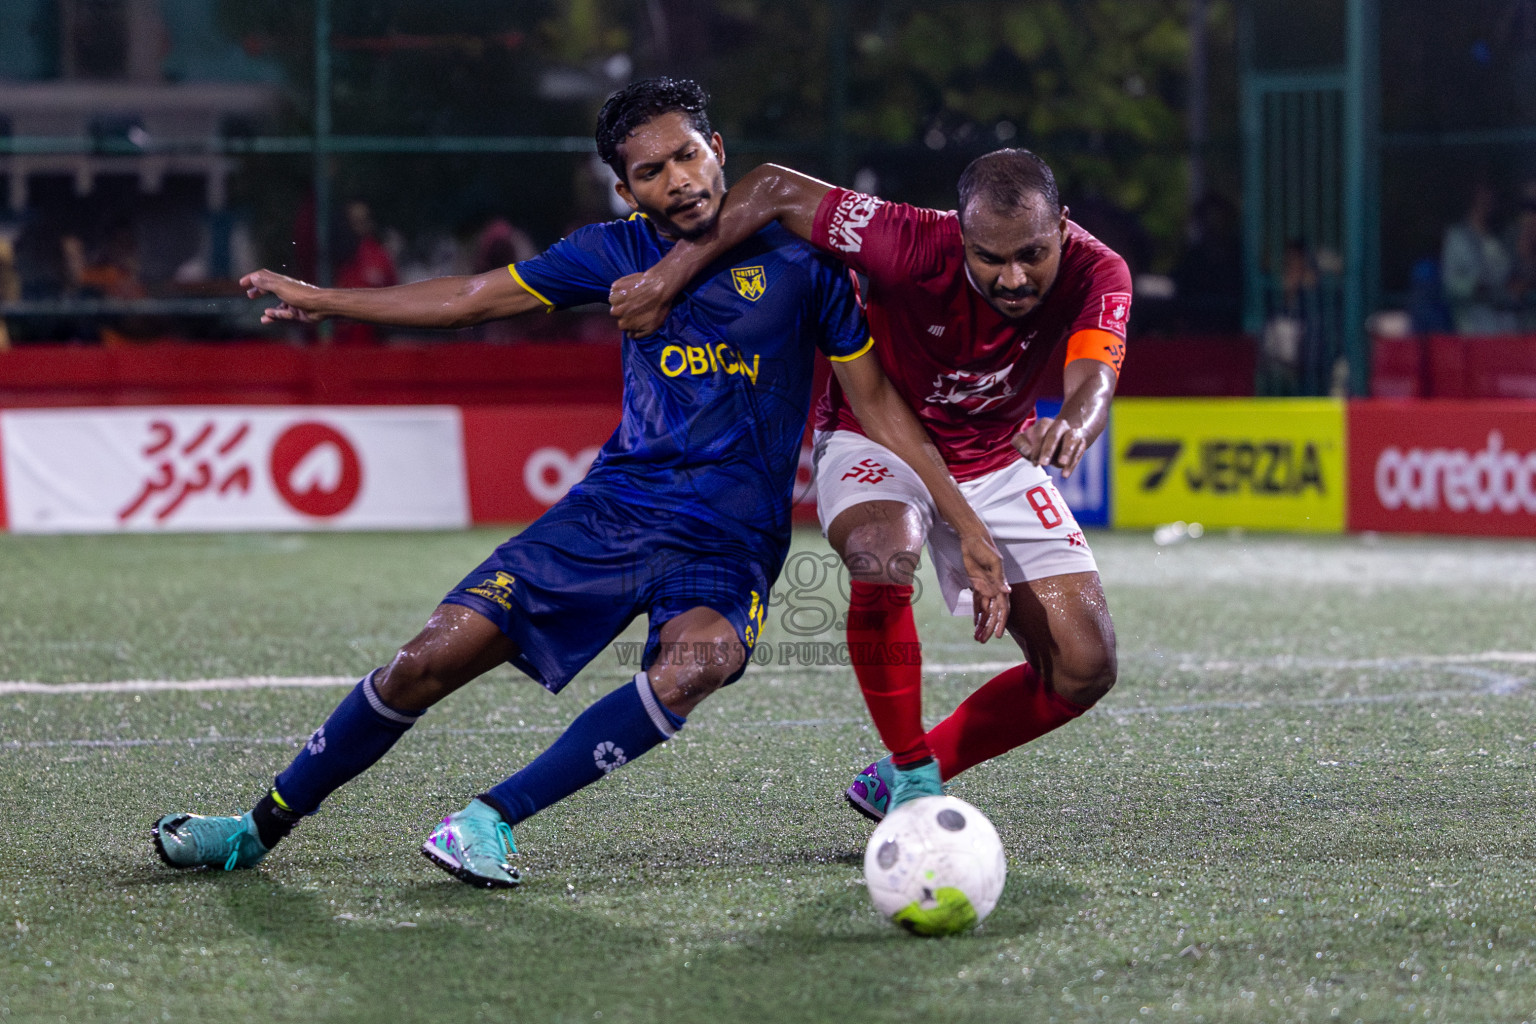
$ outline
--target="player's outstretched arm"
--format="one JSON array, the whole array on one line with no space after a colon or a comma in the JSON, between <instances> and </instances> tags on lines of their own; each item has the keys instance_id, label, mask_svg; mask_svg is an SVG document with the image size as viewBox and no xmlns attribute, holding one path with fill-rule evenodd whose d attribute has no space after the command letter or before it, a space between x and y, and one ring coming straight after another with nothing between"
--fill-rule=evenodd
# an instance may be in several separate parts
<instances>
[{"instance_id":1,"label":"player's outstretched arm","mask_svg":"<svg viewBox=\"0 0 1536 1024\"><path fill-rule=\"evenodd\" d=\"M1009 587L1005 578L1002 559L986 527L963 496L938 451L914 413L889 382L872 350L849 361L833 361L834 370L860 424L871 439L891 450L918 473L941 515L960 536L962 552L974 599L976 639L980 641L1003 636L1009 615Z\"/></svg>"},{"instance_id":2,"label":"player's outstretched arm","mask_svg":"<svg viewBox=\"0 0 1536 1024\"><path fill-rule=\"evenodd\" d=\"M1064 476L1070 476L1088 449L1104 430L1117 380L1114 368L1107 363L1091 358L1077 358L1066 364L1064 371L1064 400L1057 418L1038 418L1027 428L1015 434L1011 441L1022 456L1038 465L1060 467Z\"/></svg>"},{"instance_id":3,"label":"player's outstretched arm","mask_svg":"<svg viewBox=\"0 0 1536 1024\"><path fill-rule=\"evenodd\" d=\"M244 276L240 281L250 299L272 296L278 303L263 312L262 323L288 322L315 323L335 316L394 326L433 328L457 328L544 308L544 302L526 290L505 267L478 275L441 277L408 284L381 288L322 288L264 269Z\"/></svg>"},{"instance_id":4,"label":"player's outstretched arm","mask_svg":"<svg viewBox=\"0 0 1536 1024\"><path fill-rule=\"evenodd\" d=\"M664 258L643 273L620 278L610 289L610 308L621 329L640 338L660 328L676 295L708 264L777 218L791 232L810 240L817 209L832 185L776 164L766 164L753 169L728 190L713 229L698 238L680 240Z\"/></svg>"}]
</instances>

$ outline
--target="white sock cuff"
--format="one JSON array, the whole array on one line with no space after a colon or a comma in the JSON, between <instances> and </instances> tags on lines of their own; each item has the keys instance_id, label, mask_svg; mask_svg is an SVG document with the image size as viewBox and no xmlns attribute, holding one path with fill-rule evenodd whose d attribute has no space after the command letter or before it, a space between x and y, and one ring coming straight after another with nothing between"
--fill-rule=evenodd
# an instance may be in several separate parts
<instances>
[{"instance_id":1,"label":"white sock cuff","mask_svg":"<svg viewBox=\"0 0 1536 1024\"><path fill-rule=\"evenodd\" d=\"M664 739L670 739L677 731L670 721L666 712L662 707L650 683L646 672L642 671L636 674L634 681L637 692L650 720Z\"/></svg>"},{"instance_id":2,"label":"white sock cuff","mask_svg":"<svg viewBox=\"0 0 1536 1024\"><path fill-rule=\"evenodd\" d=\"M374 682L378 669L363 679L362 688L363 694L372 709L379 715L387 720L408 726L414 725L421 713L414 715L399 711L387 705L378 694Z\"/></svg>"}]
</instances>

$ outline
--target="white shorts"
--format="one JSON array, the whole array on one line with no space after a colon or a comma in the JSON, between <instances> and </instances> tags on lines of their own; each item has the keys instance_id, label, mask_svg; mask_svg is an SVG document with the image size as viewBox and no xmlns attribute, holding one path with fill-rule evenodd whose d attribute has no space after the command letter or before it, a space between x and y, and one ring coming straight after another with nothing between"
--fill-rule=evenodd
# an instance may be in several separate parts
<instances>
[{"instance_id":1,"label":"white shorts","mask_svg":"<svg viewBox=\"0 0 1536 1024\"><path fill-rule=\"evenodd\" d=\"M814 461L818 516L824 536L837 515L856 504L879 500L904 502L922 515L927 547L946 603L953 615L971 616L972 597L957 533L940 517L919 475L889 450L855 431L818 431L815 436ZM1012 584L1067 574L1098 571L1096 562L1080 527L1046 471L1022 458L988 475L959 483L959 489L991 533L1003 559L1007 581Z\"/></svg>"}]
</instances>

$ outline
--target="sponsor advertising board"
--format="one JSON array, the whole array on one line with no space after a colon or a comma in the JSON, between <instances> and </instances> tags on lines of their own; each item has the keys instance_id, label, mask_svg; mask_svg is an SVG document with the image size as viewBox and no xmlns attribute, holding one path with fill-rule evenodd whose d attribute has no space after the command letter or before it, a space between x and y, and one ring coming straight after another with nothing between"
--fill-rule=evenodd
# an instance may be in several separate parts
<instances>
[{"instance_id":1,"label":"sponsor advertising board","mask_svg":"<svg viewBox=\"0 0 1536 1024\"><path fill-rule=\"evenodd\" d=\"M528 523L561 498L584 474L619 420L618 405L443 407L198 407L23 410L0 411L0 528L29 533L64 532L455 528L474 523ZM1122 398L1114 403L1111 425L1069 480L1052 473L1080 524L1144 528L1180 520L1218 527L1313 531L1366 530L1536 537L1536 417L1530 403L1511 401L1340 401ZM808 437L796 486L795 520L816 521ZM1051 416L1057 405L1041 402L1039 412Z\"/></svg>"},{"instance_id":2,"label":"sponsor advertising board","mask_svg":"<svg viewBox=\"0 0 1536 1024\"><path fill-rule=\"evenodd\" d=\"M620 419L620 407L595 404L559 407L544 406L465 407L463 411L465 457L473 522L479 523L524 523L533 521L583 478Z\"/></svg>"},{"instance_id":3,"label":"sponsor advertising board","mask_svg":"<svg viewBox=\"0 0 1536 1024\"><path fill-rule=\"evenodd\" d=\"M333 529L458 528L469 523L459 411L450 407L207 407L19 410L0 413L0 461L8 528L19 533Z\"/></svg>"},{"instance_id":4,"label":"sponsor advertising board","mask_svg":"<svg viewBox=\"0 0 1536 1024\"><path fill-rule=\"evenodd\" d=\"M1113 408L1113 522L1116 527L1143 528L1177 521L1200 522L1205 526L1321 532L1341 531L1346 515L1344 402L1330 399L1116 399Z\"/></svg>"},{"instance_id":5,"label":"sponsor advertising board","mask_svg":"<svg viewBox=\"0 0 1536 1024\"><path fill-rule=\"evenodd\" d=\"M465 457L473 522L480 523L527 523L538 517L582 479L619 422L622 411L618 405L468 407L463 409ZM815 491L812 476L812 451L808 431L803 441L795 489L794 519L799 522L815 522Z\"/></svg>"},{"instance_id":6,"label":"sponsor advertising board","mask_svg":"<svg viewBox=\"0 0 1536 1024\"><path fill-rule=\"evenodd\" d=\"M1111 449L1115 412L1112 405L1109 425L1086 453L1071 477L1064 478L1060 469L1049 466L1047 470L1077 521L1082 526L1107 527L1111 523L1109 464L1108 453ZM1041 400L1036 403L1037 414L1042 417L1054 417L1059 411L1061 402L1053 400Z\"/></svg>"},{"instance_id":7,"label":"sponsor advertising board","mask_svg":"<svg viewBox=\"0 0 1536 1024\"><path fill-rule=\"evenodd\" d=\"M1433 402L1355 402L1349 406L1350 472L1348 526L1355 530L1509 536L1536 536L1536 408L1527 402L1437 400Z\"/></svg>"}]
</instances>

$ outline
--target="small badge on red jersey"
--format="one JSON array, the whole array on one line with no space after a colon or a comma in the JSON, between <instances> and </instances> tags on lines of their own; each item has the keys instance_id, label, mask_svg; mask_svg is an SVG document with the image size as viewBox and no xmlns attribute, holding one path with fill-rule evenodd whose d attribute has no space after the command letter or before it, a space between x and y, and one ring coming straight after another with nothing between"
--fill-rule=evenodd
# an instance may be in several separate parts
<instances>
[{"instance_id":1,"label":"small badge on red jersey","mask_svg":"<svg viewBox=\"0 0 1536 1024\"><path fill-rule=\"evenodd\" d=\"M1132 297L1130 293L1108 293L1103 295L1099 328L1123 336L1126 331L1130 306Z\"/></svg>"}]
</instances>

